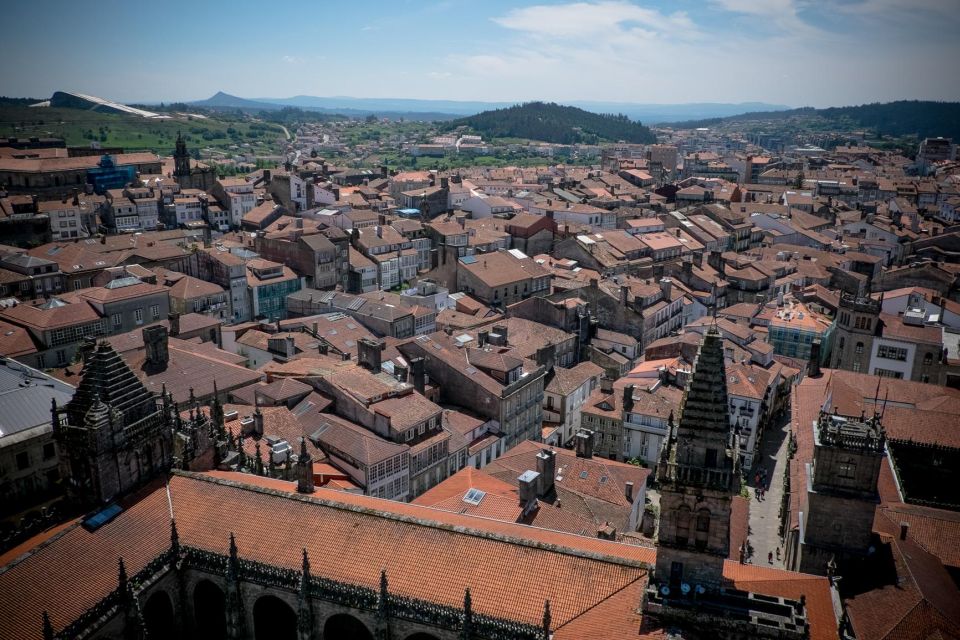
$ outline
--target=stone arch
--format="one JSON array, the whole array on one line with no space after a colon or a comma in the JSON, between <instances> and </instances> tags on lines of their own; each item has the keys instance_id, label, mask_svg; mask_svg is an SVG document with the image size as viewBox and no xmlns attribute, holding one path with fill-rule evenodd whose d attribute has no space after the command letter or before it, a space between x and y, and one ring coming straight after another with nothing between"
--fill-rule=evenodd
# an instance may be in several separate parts
<instances>
[{"instance_id":1,"label":"stone arch","mask_svg":"<svg viewBox=\"0 0 960 640\"><path fill-rule=\"evenodd\" d=\"M218 586L209 580L200 580L194 589L193 594L193 603L196 637L208 640L226 640L225 594Z\"/></svg>"},{"instance_id":2,"label":"stone arch","mask_svg":"<svg viewBox=\"0 0 960 640\"><path fill-rule=\"evenodd\" d=\"M362 621L349 614L335 614L325 621L323 636L324 640L373 640L373 636Z\"/></svg>"},{"instance_id":3,"label":"stone arch","mask_svg":"<svg viewBox=\"0 0 960 640\"><path fill-rule=\"evenodd\" d=\"M173 640L180 637L176 622L177 618L175 614L172 602L166 591L158 590L149 596L143 606L142 612L148 636L152 640Z\"/></svg>"},{"instance_id":4,"label":"stone arch","mask_svg":"<svg viewBox=\"0 0 960 640\"><path fill-rule=\"evenodd\" d=\"M254 640L297 640L297 615L287 602L275 596L267 594L258 598L253 607L254 629Z\"/></svg>"}]
</instances>

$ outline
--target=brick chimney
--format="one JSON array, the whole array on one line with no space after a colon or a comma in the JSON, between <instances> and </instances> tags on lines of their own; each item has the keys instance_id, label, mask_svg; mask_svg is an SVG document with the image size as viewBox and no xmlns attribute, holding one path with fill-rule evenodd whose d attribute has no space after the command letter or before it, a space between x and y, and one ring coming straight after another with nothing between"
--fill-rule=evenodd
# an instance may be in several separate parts
<instances>
[{"instance_id":1,"label":"brick chimney","mask_svg":"<svg viewBox=\"0 0 960 640\"><path fill-rule=\"evenodd\" d=\"M814 338L811 345L810 356L808 368L808 376L812 378L816 378L821 376L820 364L821 354L821 338Z\"/></svg>"}]
</instances>

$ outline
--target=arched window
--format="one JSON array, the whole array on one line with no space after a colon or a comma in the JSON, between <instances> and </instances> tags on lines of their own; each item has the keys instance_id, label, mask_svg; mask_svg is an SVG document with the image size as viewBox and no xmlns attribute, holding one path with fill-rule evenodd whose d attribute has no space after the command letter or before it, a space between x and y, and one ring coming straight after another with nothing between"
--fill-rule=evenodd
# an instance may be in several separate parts
<instances>
[{"instance_id":1,"label":"arched window","mask_svg":"<svg viewBox=\"0 0 960 640\"><path fill-rule=\"evenodd\" d=\"M373 640L373 636L364 624L359 619L347 614L337 614L330 617L325 623L323 636L324 640Z\"/></svg>"},{"instance_id":2,"label":"arched window","mask_svg":"<svg viewBox=\"0 0 960 640\"><path fill-rule=\"evenodd\" d=\"M923 360L923 364L926 365L931 365L933 361L933 354L928 352L929 353L926 353Z\"/></svg>"},{"instance_id":3,"label":"arched window","mask_svg":"<svg viewBox=\"0 0 960 640\"><path fill-rule=\"evenodd\" d=\"M862 354L864 349L864 345L861 341L856 343L855 352L858 354Z\"/></svg>"},{"instance_id":4,"label":"arched window","mask_svg":"<svg viewBox=\"0 0 960 640\"><path fill-rule=\"evenodd\" d=\"M297 640L297 615L288 603L275 596L266 595L259 598L254 605L254 636L256 640ZM323 638L331 638L336 637L325 634Z\"/></svg>"},{"instance_id":5,"label":"arched window","mask_svg":"<svg viewBox=\"0 0 960 640\"><path fill-rule=\"evenodd\" d=\"M842 351L844 349L845 343L845 339L844 337L840 337L838 343L838 349Z\"/></svg>"},{"instance_id":6,"label":"arched window","mask_svg":"<svg viewBox=\"0 0 960 640\"><path fill-rule=\"evenodd\" d=\"M176 626L176 618L170 596L164 591L157 591L148 598L143 608L143 617L149 638L159 640L172 640L179 637Z\"/></svg>"},{"instance_id":7,"label":"arched window","mask_svg":"<svg viewBox=\"0 0 960 640\"><path fill-rule=\"evenodd\" d=\"M197 633L196 637L211 640L226 640L225 595L219 587L209 580L201 580L194 589L193 602L195 624Z\"/></svg>"}]
</instances>

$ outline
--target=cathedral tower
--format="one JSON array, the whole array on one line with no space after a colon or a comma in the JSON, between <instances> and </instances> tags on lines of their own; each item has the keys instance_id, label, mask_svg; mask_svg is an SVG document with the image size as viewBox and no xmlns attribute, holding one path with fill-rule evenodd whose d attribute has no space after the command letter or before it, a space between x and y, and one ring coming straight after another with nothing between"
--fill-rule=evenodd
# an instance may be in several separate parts
<instances>
[{"instance_id":1,"label":"cathedral tower","mask_svg":"<svg viewBox=\"0 0 960 640\"><path fill-rule=\"evenodd\" d=\"M740 491L739 448L730 427L722 339L715 326L706 333L700 346L690 379L685 390L679 423L664 445L660 466L661 510L655 582L659 588L667 587L668 592L688 594L692 590L699 594L716 593L721 587L724 560L728 557L732 498Z\"/></svg>"}]
</instances>

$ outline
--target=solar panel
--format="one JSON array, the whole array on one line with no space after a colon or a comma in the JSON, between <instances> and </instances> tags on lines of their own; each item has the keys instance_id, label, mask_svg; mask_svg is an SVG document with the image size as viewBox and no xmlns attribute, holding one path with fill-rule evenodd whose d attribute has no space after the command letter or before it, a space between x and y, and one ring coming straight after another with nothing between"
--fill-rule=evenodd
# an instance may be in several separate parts
<instances>
[{"instance_id":1,"label":"solar panel","mask_svg":"<svg viewBox=\"0 0 960 640\"><path fill-rule=\"evenodd\" d=\"M472 488L464 495L462 500L466 503L474 505L479 505L482 500L486 494L484 491L478 489Z\"/></svg>"}]
</instances>

